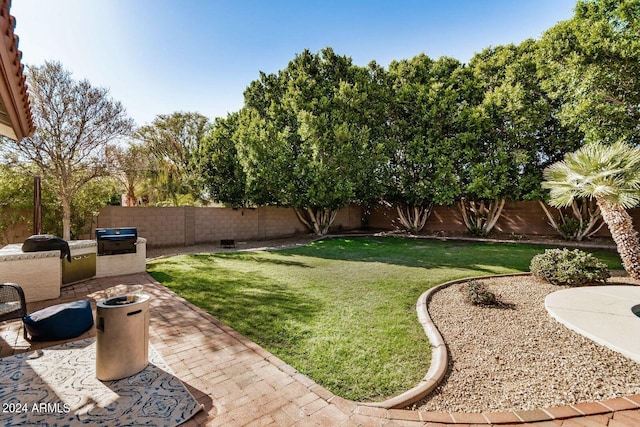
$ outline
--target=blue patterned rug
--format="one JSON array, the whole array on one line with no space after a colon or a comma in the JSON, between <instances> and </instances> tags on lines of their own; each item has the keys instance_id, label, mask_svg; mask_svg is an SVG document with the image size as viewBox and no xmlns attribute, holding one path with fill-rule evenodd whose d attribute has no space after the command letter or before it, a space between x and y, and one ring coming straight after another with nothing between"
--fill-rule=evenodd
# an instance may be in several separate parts
<instances>
[{"instance_id":1,"label":"blue patterned rug","mask_svg":"<svg viewBox=\"0 0 640 427\"><path fill-rule=\"evenodd\" d=\"M121 380L101 382L97 379L95 373L95 337L0 359L0 425L9 426L144 426L176 426L188 420L200 410L201 406L170 369L154 348L149 346L149 366L136 375Z\"/></svg>"}]
</instances>

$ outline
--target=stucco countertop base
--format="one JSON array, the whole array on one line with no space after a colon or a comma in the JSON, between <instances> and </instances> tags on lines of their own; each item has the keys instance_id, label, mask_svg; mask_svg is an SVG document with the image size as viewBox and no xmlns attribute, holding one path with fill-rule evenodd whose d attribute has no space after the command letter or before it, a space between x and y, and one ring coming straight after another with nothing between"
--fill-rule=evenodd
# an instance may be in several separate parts
<instances>
[{"instance_id":1,"label":"stucco countertop base","mask_svg":"<svg viewBox=\"0 0 640 427\"><path fill-rule=\"evenodd\" d=\"M67 259L60 261L60 250L33 252L22 252L22 244L10 244L0 249L0 282L7 282L16 283L23 288L27 302L40 301L59 297L62 283L62 264ZM96 256L96 278L107 277L144 272L146 268L146 239L138 237L136 246L137 252L130 254ZM93 240L68 241L72 256L97 253L97 242Z\"/></svg>"}]
</instances>

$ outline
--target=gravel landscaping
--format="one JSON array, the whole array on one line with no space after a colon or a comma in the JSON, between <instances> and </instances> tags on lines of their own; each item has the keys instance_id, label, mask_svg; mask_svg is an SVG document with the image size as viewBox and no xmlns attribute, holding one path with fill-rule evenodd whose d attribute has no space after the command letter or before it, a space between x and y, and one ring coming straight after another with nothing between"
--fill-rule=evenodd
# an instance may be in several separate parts
<instances>
[{"instance_id":1,"label":"gravel landscaping","mask_svg":"<svg viewBox=\"0 0 640 427\"><path fill-rule=\"evenodd\" d=\"M415 405L413 409L450 412L473 412L527 410L614 398L640 392L640 368L639 364L570 330L549 316L544 306L545 295L563 288L532 277L495 278L482 281L502 302L515 305L514 309L479 307L465 303L462 284L452 286L435 293L429 305L429 313L446 342L449 353L449 373L443 382L427 398ZM628 277L615 277L608 280L610 284L633 283Z\"/></svg>"}]
</instances>

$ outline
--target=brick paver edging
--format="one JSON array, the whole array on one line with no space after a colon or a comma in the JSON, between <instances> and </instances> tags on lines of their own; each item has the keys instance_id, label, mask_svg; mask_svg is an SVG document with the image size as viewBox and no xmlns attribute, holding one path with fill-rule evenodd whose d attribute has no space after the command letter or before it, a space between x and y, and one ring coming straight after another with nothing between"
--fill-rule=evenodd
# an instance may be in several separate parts
<instances>
[{"instance_id":1,"label":"brick paver edging","mask_svg":"<svg viewBox=\"0 0 640 427\"><path fill-rule=\"evenodd\" d=\"M612 414L622 411L633 410L640 411L640 394L597 402L588 402L571 405L524 411L512 411L481 413L453 413L429 411L415 411L403 409L390 409L380 408L359 404L356 408L356 414L390 420L405 421L420 421L426 423L437 423L433 425L450 425L461 424L467 426L472 425L477 426L507 424L512 425L534 423L542 423L559 420L588 417L598 415L607 415L610 419ZM579 421L571 426L583 425ZM632 425L640 425L640 417L638 423Z\"/></svg>"}]
</instances>

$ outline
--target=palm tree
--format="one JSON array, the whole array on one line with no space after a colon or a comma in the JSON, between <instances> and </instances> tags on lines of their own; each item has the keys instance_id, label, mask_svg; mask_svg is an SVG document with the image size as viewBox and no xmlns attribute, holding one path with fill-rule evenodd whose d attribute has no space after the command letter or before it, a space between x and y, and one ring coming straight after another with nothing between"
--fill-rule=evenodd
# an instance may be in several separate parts
<instances>
[{"instance_id":1,"label":"palm tree","mask_svg":"<svg viewBox=\"0 0 640 427\"><path fill-rule=\"evenodd\" d=\"M638 234L633 227L632 220L626 209L636 206L640 200L640 148L621 142L608 145L597 143L589 143L576 151L565 155L564 160L545 168L543 188L550 189L550 205L558 207L570 206L575 198L595 198L600 209L603 219L607 224L614 240L626 271L633 278L640 279L640 250Z\"/></svg>"}]
</instances>

